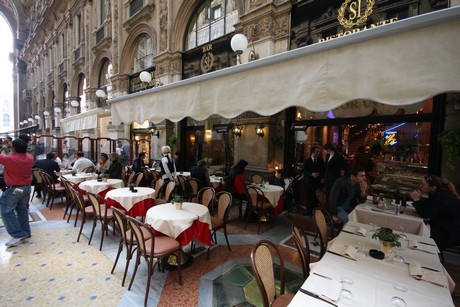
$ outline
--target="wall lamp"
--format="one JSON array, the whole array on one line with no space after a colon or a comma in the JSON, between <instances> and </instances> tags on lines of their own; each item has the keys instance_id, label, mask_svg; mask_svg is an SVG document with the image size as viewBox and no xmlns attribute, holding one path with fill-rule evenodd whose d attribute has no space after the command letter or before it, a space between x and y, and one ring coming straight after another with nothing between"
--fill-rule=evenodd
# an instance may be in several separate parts
<instances>
[{"instance_id":1,"label":"wall lamp","mask_svg":"<svg viewBox=\"0 0 460 307\"><path fill-rule=\"evenodd\" d=\"M233 127L233 134L238 137L240 137L242 134L242 132L244 128L244 126L240 125L239 126L238 124Z\"/></svg>"},{"instance_id":2,"label":"wall lamp","mask_svg":"<svg viewBox=\"0 0 460 307\"><path fill-rule=\"evenodd\" d=\"M103 89L99 89L95 92L97 93L95 93L98 98L102 99L106 98L106 94L104 90Z\"/></svg>"},{"instance_id":3,"label":"wall lamp","mask_svg":"<svg viewBox=\"0 0 460 307\"><path fill-rule=\"evenodd\" d=\"M155 124L154 123L150 123L149 127L148 128L149 132L153 135L159 138L160 132L161 131L157 129Z\"/></svg>"},{"instance_id":4,"label":"wall lamp","mask_svg":"<svg viewBox=\"0 0 460 307\"><path fill-rule=\"evenodd\" d=\"M257 124L255 127L255 131L256 135L260 138L263 138L264 136L264 125L260 124Z\"/></svg>"},{"instance_id":5,"label":"wall lamp","mask_svg":"<svg viewBox=\"0 0 460 307\"><path fill-rule=\"evenodd\" d=\"M55 113L58 114L62 112L61 108L57 107L55 107L54 110Z\"/></svg>"},{"instance_id":6,"label":"wall lamp","mask_svg":"<svg viewBox=\"0 0 460 307\"><path fill-rule=\"evenodd\" d=\"M72 100L70 103L72 107L77 108L79 106L79 102L76 100Z\"/></svg>"},{"instance_id":7,"label":"wall lamp","mask_svg":"<svg viewBox=\"0 0 460 307\"><path fill-rule=\"evenodd\" d=\"M25 125L24 124L23 121L19 122L20 127L21 126Z\"/></svg>"},{"instance_id":8,"label":"wall lamp","mask_svg":"<svg viewBox=\"0 0 460 307\"><path fill-rule=\"evenodd\" d=\"M43 112L43 114L46 118L47 117L50 115L50 112L46 110Z\"/></svg>"},{"instance_id":9,"label":"wall lamp","mask_svg":"<svg viewBox=\"0 0 460 307\"><path fill-rule=\"evenodd\" d=\"M34 117L36 120L40 120L42 118L38 115L34 115L36 116Z\"/></svg>"},{"instance_id":10,"label":"wall lamp","mask_svg":"<svg viewBox=\"0 0 460 307\"><path fill-rule=\"evenodd\" d=\"M248 45L248 41L245 35L238 33L233 36L230 43L231 45L232 50L237 54L237 63L242 64L241 60L241 56L244 50L246 50Z\"/></svg>"}]
</instances>

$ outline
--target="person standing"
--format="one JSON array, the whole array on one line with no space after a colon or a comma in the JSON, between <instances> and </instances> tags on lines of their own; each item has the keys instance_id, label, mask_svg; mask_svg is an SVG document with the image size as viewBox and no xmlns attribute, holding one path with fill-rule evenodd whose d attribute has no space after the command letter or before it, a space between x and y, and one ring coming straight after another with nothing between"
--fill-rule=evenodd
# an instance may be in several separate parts
<instances>
[{"instance_id":1,"label":"person standing","mask_svg":"<svg viewBox=\"0 0 460 307\"><path fill-rule=\"evenodd\" d=\"M69 150L68 141L66 140L63 141L62 151L63 155L63 159L68 159L69 157Z\"/></svg>"},{"instance_id":2,"label":"person standing","mask_svg":"<svg viewBox=\"0 0 460 307\"><path fill-rule=\"evenodd\" d=\"M130 145L128 141L124 141L126 142L122 145L122 149L123 163L125 165L129 165L130 163Z\"/></svg>"},{"instance_id":3,"label":"person standing","mask_svg":"<svg viewBox=\"0 0 460 307\"><path fill-rule=\"evenodd\" d=\"M5 245L8 247L18 246L24 240L31 236L28 213L28 207L31 189L32 175L32 166L34 162L34 157L27 153L27 143L20 139L12 141L12 155L0 155L0 162L4 167L4 176L5 182L8 188L4 191L0 197L0 203L2 219L7 231L13 237Z\"/></svg>"},{"instance_id":4,"label":"person standing","mask_svg":"<svg viewBox=\"0 0 460 307\"><path fill-rule=\"evenodd\" d=\"M334 145L330 143L326 143L322 148L326 151L325 170L324 181L325 181L327 197L329 197L334 183L337 179L343 175L348 175L348 165L342 155L338 153Z\"/></svg>"},{"instance_id":5,"label":"person standing","mask_svg":"<svg viewBox=\"0 0 460 307\"><path fill-rule=\"evenodd\" d=\"M173 182L176 178L176 169L174 161L171 154L171 150L169 146L163 146L162 145L161 150L163 157L162 157L160 165L162 178L164 180L173 180Z\"/></svg>"},{"instance_id":6,"label":"person standing","mask_svg":"<svg viewBox=\"0 0 460 307\"><path fill-rule=\"evenodd\" d=\"M303 170L307 185L307 215L311 215L313 210L318 204L318 199L316 195L316 190L322 187L322 183L324 178L325 167L325 163L321 157L321 149L317 146L313 146L310 151L310 157L304 161Z\"/></svg>"}]
</instances>

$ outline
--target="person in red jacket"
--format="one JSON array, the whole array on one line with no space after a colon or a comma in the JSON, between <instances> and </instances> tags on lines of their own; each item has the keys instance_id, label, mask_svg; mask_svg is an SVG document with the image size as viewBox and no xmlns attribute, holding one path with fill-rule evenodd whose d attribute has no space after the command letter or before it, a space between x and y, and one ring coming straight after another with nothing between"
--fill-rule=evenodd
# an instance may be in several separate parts
<instances>
[{"instance_id":1,"label":"person in red jacket","mask_svg":"<svg viewBox=\"0 0 460 307\"><path fill-rule=\"evenodd\" d=\"M5 244L8 248L19 245L25 239L31 236L28 213L28 206L30 197L32 177L32 167L34 162L34 158L31 154L27 153L27 143L20 139L17 139L12 142L12 149L13 153L10 155L0 155L0 162L4 167L4 177L7 188L0 197L0 203L2 219L7 231L13 238Z\"/></svg>"}]
</instances>

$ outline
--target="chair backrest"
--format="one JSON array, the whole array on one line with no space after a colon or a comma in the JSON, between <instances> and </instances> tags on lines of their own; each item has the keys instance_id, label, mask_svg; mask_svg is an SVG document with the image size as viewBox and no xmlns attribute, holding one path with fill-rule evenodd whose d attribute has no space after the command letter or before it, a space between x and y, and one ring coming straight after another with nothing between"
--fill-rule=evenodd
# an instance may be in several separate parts
<instances>
[{"instance_id":1,"label":"chair backrest","mask_svg":"<svg viewBox=\"0 0 460 307\"><path fill-rule=\"evenodd\" d=\"M263 191L260 189L259 188L250 186L246 190L248 201L252 207L258 207L262 205L262 202L258 200L263 199L264 195Z\"/></svg>"},{"instance_id":2,"label":"chair backrest","mask_svg":"<svg viewBox=\"0 0 460 307\"><path fill-rule=\"evenodd\" d=\"M173 196L174 191L175 193L176 184L175 186L175 181L168 181L163 184L165 184L164 191L164 195L163 200L164 198L167 202L171 201L171 200Z\"/></svg>"},{"instance_id":3,"label":"chair backrest","mask_svg":"<svg viewBox=\"0 0 460 307\"><path fill-rule=\"evenodd\" d=\"M225 191L221 191L214 196L217 200L217 207L218 205L217 214L217 218L218 220L226 222L228 218L228 216L232 202L232 197L231 193Z\"/></svg>"},{"instance_id":4,"label":"chair backrest","mask_svg":"<svg viewBox=\"0 0 460 307\"><path fill-rule=\"evenodd\" d=\"M251 181L255 184L261 184L264 180L264 176L263 176L259 174L253 174L251 177Z\"/></svg>"},{"instance_id":5,"label":"chair backrest","mask_svg":"<svg viewBox=\"0 0 460 307\"><path fill-rule=\"evenodd\" d=\"M213 188L209 187L203 187L198 193L198 199L201 204L205 206L211 211L215 195L215 191Z\"/></svg>"},{"instance_id":6,"label":"chair backrest","mask_svg":"<svg viewBox=\"0 0 460 307\"><path fill-rule=\"evenodd\" d=\"M85 202L81 193L71 186L70 187L71 195L73 200L80 211L81 211L82 215L85 215Z\"/></svg>"},{"instance_id":7,"label":"chair backrest","mask_svg":"<svg viewBox=\"0 0 460 307\"><path fill-rule=\"evenodd\" d=\"M313 212L313 216L317 227L318 229L321 247L320 254L320 259L321 259L327 249L328 237L328 231L326 219L325 215L322 208L315 208Z\"/></svg>"},{"instance_id":8,"label":"chair backrest","mask_svg":"<svg viewBox=\"0 0 460 307\"><path fill-rule=\"evenodd\" d=\"M163 191L162 190L163 185L164 181L162 178L158 178L155 182L154 188L155 190L154 198L157 199L162 198Z\"/></svg>"},{"instance_id":9,"label":"chair backrest","mask_svg":"<svg viewBox=\"0 0 460 307\"><path fill-rule=\"evenodd\" d=\"M178 175L177 178L179 185L179 191L176 190L176 193L178 193L184 197L185 197L186 192L186 188L187 184L186 185L187 179L186 177L182 175Z\"/></svg>"},{"instance_id":10,"label":"chair backrest","mask_svg":"<svg viewBox=\"0 0 460 307\"><path fill-rule=\"evenodd\" d=\"M192 178L188 180L191 190L192 197L198 195L198 191L202 188L202 183L199 179L193 178Z\"/></svg>"},{"instance_id":11,"label":"chair backrest","mask_svg":"<svg viewBox=\"0 0 460 307\"><path fill-rule=\"evenodd\" d=\"M315 193L319 203L320 207L326 209L327 200L326 193L323 191L319 189L316 189Z\"/></svg>"},{"instance_id":12,"label":"chair backrest","mask_svg":"<svg viewBox=\"0 0 460 307\"><path fill-rule=\"evenodd\" d=\"M55 184L53 178L47 173L43 171L40 171L40 175L42 178L43 183L45 184L48 189L55 190Z\"/></svg>"},{"instance_id":13,"label":"chair backrest","mask_svg":"<svg viewBox=\"0 0 460 307\"><path fill-rule=\"evenodd\" d=\"M34 168L32 169L33 181L35 185L39 185L43 184L43 180L41 175L40 174L41 170L37 168Z\"/></svg>"},{"instance_id":14,"label":"chair backrest","mask_svg":"<svg viewBox=\"0 0 460 307\"><path fill-rule=\"evenodd\" d=\"M95 171L95 167L93 166L89 166L87 167L82 170L82 173L93 173Z\"/></svg>"},{"instance_id":15,"label":"chair backrest","mask_svg":"<svg viewBox=\"0 0 460 307\"><path fill-rule=\"evenodd\" d=\"M104 207L105 211L106 212L102 212L101 202L103 202L105 205L105 199L103 198L99 195L91 192L87 192L86 194L90 203L93 208L94 212L95 215L100 218L100 217L108 215L107 214L107 206Z\"/></svg>"},{"instance_id":16,"label":"chair backrest","mask_svg":"<svg viewBox=\"0 0 460 307\"><path fill-rule=\"evenodd\" d=\"M268 307L277 295L276 294L275 278L272 251L279 260L280 264L280 295L284 294L285 281L284 278L284 260L277 246L269 240L262 240L257 243L251 252L251 266L261 294L264 306Z\"/></svg>"},{"instance_id":17,"label":"chair backrest","mask_svg":"<svg viewBox=\"0 0 460 307\"><path fill-rule=\"evenodd\" d=\"M292 231L295 245L300 257L302 266L303 274L304 279L308 278L310 271L310 250L309 245L308 238L302 228L294 224L293 223L291 227Z\"/></svg>"},{"instance_id":18,"label":"chair backrest","mask_svg":"<svg viewBox=\"0 0 460 307\"><path fill-rule=\"evenodd\" d=\"M144 175L142 174L144 173L138 173L135 175L135 179L134 183L136 187L139 187Z\"/></svg>"},{"instance_id":19,"label":"chair backrest","mask_svg":"<svg viewBox=\"0 0 460 307\"><path fill-rule=\"evenodd\" d=\"M128 229L127 220L127 216L124 212L117 208L113 207L112 206L114 220L118 228L120 234L120 238L125 242L128 242L129 238L126 237L126 233Z\"/></svg>"},{"instance_id":20,"label":"chair backrest","mask_svg":"<svg viewBox=\"0 0 460 307\"><path fill-rule=\"evenodd\" d=\"M146 241L149 241L149 250L153 252L150 253L150 258L153 259L153 255L155 240L151 227L148 226L134 218L127 215L127 221L129 226L131 230L131 236L135 236L129 239L132 241L135 238L138 250L144 256L148 255L147 252L147 248Z\"/></svg>"}]
</instances>

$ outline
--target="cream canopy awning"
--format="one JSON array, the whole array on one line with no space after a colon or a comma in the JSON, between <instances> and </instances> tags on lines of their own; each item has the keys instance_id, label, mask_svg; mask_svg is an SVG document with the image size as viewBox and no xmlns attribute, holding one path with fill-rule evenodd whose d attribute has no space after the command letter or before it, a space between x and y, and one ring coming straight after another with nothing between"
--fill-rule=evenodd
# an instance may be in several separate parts
<instances>
[{"instance_id":1,"label":"cream canopy awning","mask_svg":"<svg viewBox=\"0 0 460 307\"><path fill-rule=\"evenodd\" d=\"M88 129L94 129L98 127L98 118L100 114L105 114L106 110L102 108L96 108L83 113L82 113L66 118L60 120L60 125L63 133L66 133Z\"/></svg>"},{"instance_id":2,"label":"cream canopy awning","mask_svg":"<svg viewBox=\"0 0 460 307\"><path fill-rule=\"evenodd\" d=\"M389 105L402 106L416 103L440 93L460 91L460 6L418 16L298 49L218 71L110 100L113 124L150 121L157 123L165 119L176 122L186 117L203 120L214 114L229 118L233 118L246 111L253 111L265 116L273 115L291 106L298 106L317 112L332 110L350 101L358 99L369 100Z\"/></svg>"}]
</instances>

